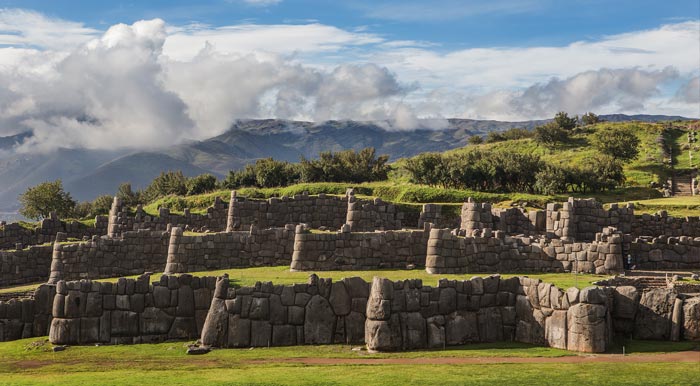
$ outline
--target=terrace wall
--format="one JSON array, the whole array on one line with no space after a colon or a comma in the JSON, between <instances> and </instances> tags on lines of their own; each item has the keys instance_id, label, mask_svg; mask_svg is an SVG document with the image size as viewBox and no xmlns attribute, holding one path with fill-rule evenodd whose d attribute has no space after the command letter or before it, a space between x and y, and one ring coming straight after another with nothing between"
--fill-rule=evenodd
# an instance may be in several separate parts
<instances>
[{"instance_id":1,"label":"terrace wall","mask_svg":"<svg viewBox=\"0 0 700 386\"><path fill-rule=\"evenodd\" d=\"M405 269L408 265L425 266L426 247L428 239L428 231L383 231L369 232L311 233L305 232L301 226L297 226L291 265L291 269L299 271L346 270L369 270L387 268Z\"/></svg>"},{"instance_id":2,"label":"terrace wall","mask_svg":"<svg viewBox=\"0 0 700 386\"><path fill-rule=\"evenodd\" d=\"M255 226L251 226L249 232L241 231L226 232L198 235L183 235L182 228L173 228L170 236L165 273L169 274L244 267L284 265L290 264L294 242L294 225L289 225L283 228L259 229Z\"/></svg>"},{"instance_id":3,"label":"terrace wall","mask_svg":"<svg viewBox=\"0 0 700 386\"><path fill-rule=\"evenodd\" d=\"M257 284L253 287L228 289L228 278L220 278L217 282L217 290L211 305L201 337L203 345L228 348L241 347L258 347L340 343L347 344L360 344L364 342L365 311L369 292L369 284L360 278L348 278L334 283L329 279L321 279L312 274L307 284L275 285L269 282Z\"/></svg>"},{"instance_id":4,"label":"terrace wall","mask_svg":"<svg viewBox=\"0 0 700 386\"><path fill-rule=\"evenodd\" d=\"M596 235L595 241L588 243L557 239L536 239L528 237L510 237L500 230L493 233L488 228L481 232L475 231L473 236L461 237L446 229L432 229L429 236L426 261L426 272L436 274L477 272L552 272L573 271L589 273L610 273L622 270L622 236L610 228Z\"/></svg>"}]
</instances>

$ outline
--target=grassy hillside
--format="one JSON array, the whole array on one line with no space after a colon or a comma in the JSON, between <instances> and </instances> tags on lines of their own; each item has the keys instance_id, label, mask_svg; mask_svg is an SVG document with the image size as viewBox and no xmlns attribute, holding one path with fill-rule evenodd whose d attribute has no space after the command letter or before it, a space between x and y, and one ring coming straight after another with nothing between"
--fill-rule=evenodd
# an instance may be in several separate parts
<instances>
[{"instance_id":1,"label":"grassy hillside","mask_svg":"<svg viewBox=\"0 0 700 386\"><path fill-rule=\"evenodd\" d=\"M447 152L452 153L468 152L475 148L539 155L547 163L563 165L580 165L596 155L596 151L591 144L592 135L598 130L610 128L630 128L640 140L640 149L639 156L634 160L625 164L625 172L628 186L648 186L651 181L659 182L665 180L670 173L670 169L665 165L661 147L657 142L657 138L661 135L666 124L658 123L628 122L605 122L582 128L572 135L569 143L550 149L537 144L533 139L522 139L468 146ZM680 134L668 138L674 142L684 139ZM681 129L673 132L683 132Z\"/></svg>"}]
</instances>

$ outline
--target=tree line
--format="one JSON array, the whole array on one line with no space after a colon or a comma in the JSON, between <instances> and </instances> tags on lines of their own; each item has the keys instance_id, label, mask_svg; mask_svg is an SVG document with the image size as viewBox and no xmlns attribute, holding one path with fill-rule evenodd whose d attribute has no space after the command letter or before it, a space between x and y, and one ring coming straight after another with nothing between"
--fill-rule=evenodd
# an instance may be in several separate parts
<instances>
[{"instance_id":1,"label":"tree line","mask_svg":"<svg viewBox=\"0 0 700 386\"><path fill-rule=\"evenodd\" d=\"M613 189L624 184L623 162L636 158L640 141L629 128L599 127L589 138L598 154L580 165L561 165L548 163L534 154L485 149L475 146L460 154L423 153L406 160L401 167L413 183L445 188L467 189L494 192L525 192L547 194L571 192L592 193ZM236 189L244 187L268 188L286 186L298 183L329 182L358 183L387 180L391 167L388 155L378 155L373 147L357 150L321 152L316 159L302 158L296 163L267 158L259 159L240 170L232 170L220 181L211 173L188 178L180 171L166 171L154 178L148 186L142 189L133 189L130 183L122 183L115 194L128 206L148 203L169 195L186 196L206 193L221 189ZM46 218L52 210L63 218L86 218L109 213L112 201L112 196L104 195L88 202L76 202L63 188L61 179L32 187L19 196L21 215L34 219ZM485 139L475 135L468 140L472 145L530 138L536 143L547 148L554 148L569 143L572 135L589 125L599 122L599 118L591 112L580 117L569 117L567 113L561 111L551 121L532 130L518 128L489 133Z\"/></svg>"}]
</instances>

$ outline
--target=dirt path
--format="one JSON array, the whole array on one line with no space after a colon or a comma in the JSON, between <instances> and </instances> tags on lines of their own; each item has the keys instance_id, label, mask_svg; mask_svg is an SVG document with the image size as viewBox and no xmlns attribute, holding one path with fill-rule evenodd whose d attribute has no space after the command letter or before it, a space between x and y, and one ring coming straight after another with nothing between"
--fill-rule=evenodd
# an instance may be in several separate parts
<instances>
[{"instance_id":1,"label":"dirt path","mask_svg":"<svg viewBox=\"0 0 700 386\"><path fill-rule=\"evenodd\" d=\"M243 361L243 363L252 365L259 364L289 363L309 365L431 365L449 364L447 365L470 364L519 363L604 363L615 363L619 362L630 363L657 362L696 362L700 364L700 351L686 351L681 352L654 354L633 354L624 356L617 354L592 354L557 357L491 357L457 358L444 357L430 358L379 358L375 359L365 358L292 358L268 360L255 360Z\"/></svg>"}]
</instances>

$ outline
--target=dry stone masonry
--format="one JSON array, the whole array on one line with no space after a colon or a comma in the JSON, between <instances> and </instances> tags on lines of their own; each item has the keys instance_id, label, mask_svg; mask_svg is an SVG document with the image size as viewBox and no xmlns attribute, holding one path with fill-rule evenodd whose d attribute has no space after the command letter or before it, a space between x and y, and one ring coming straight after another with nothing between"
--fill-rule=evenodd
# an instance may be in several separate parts
<instances>
[{"instance_id":1,"label":"dry stone masonry","mask_svg":"<svg viewBox=\"0 0 700 386\"><path fill-rule=\"evenodd\" d=\"M53 299L53 308L49 340L54 344L84 344L107 343L116 344L153 343L168 340L196 339L202 331L215 285L216 277L194 277L190 275L162 275L159 281L151 283L149 275L143 275L136 279L119 279L116 283L87 281L59 281L56 285L56 295Z\"/></svg>"},{"instance_id":2,"label":"dry stone masonry","mask_svg":"<svg viewBox=\"0 0 700 386\"><path fill-rule=\"evenodd\" d=\"M227 277L218 278L216 290L201 337L202 345L231 348L252 347L285 346L309 344L360 344L364 342L365 311L369 292L369 284L360 278L349 278L334 282L329 279L320 279L315 275L311 275L307 284L275 285L269 282L258 283L253 287L229 288Z\"/></svg>"}]
</instances>

